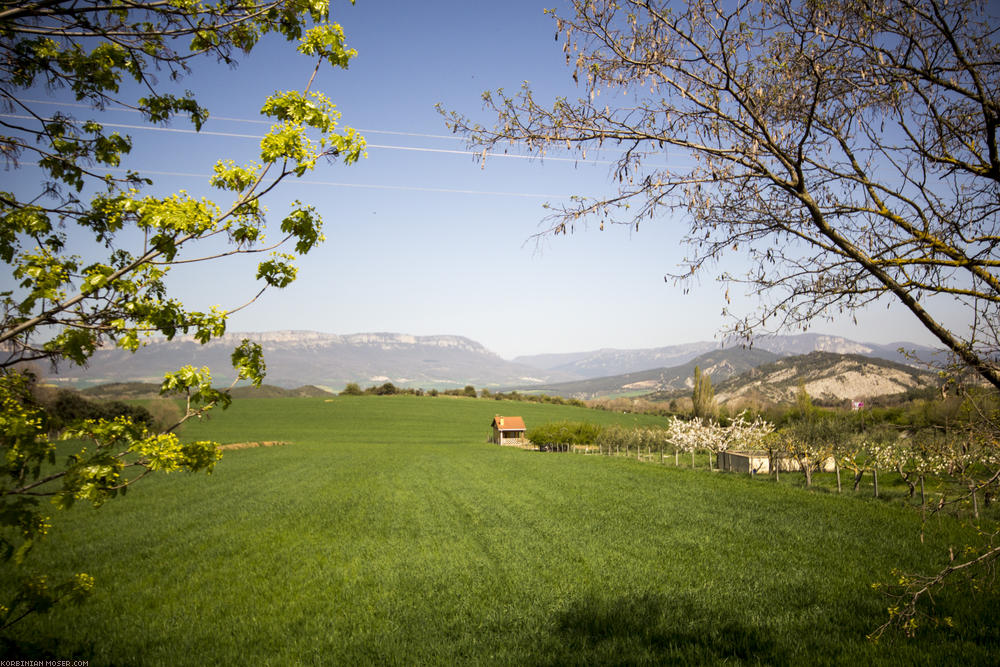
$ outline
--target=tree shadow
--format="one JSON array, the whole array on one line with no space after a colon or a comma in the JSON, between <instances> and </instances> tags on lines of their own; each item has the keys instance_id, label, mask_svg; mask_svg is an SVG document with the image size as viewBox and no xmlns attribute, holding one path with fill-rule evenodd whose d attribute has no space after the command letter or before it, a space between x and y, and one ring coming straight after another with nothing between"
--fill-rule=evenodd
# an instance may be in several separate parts
<instances>
[{"instance_id":1,"label":"tree shadow","mask_svg":"<svg viewBox=\"0 0 1000 667\"><path fill-rule=\"evenodd\" d=\"M537 664L645 664L654 663L695 664L740 663L787 664L789 660L785 649L764 631L749 625L731 611L706 607L690 594L671 596L646 593L636 596L607 598L591 595L577 600L554 617L551 649Z\"/></svg>"},{"instance_id":2,"label":"tree shadow","mask_svg":"<svg viewBox=\"0 0 1000 667\"><path fill-rule=\"evenodd\" d=\"M0 656L8 660L51 662L75 661L92 662L95 651L93 644L83 647L62 642L56 639L35 637L31 638L16 638L5 636L0 636Z\"/></svg>"}]
</instances>

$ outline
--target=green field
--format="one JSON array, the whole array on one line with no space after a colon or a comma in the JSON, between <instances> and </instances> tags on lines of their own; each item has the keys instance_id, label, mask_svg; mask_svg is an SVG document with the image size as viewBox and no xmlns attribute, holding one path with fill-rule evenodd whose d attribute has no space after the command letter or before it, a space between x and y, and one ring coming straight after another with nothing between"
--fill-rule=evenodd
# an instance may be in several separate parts
<instances>
[{"instance_id":1,"label":"green field","mask_svg":"<svg viewBox=\"0 0 1000 667\"><path fill-rule=\"evenodd\" d=\"M925 628L911 641L895 635L873 645L864 636L884 620L887 601L871 584L890 579L892 569L935 571L949 546L964 545L972 529L949 519L933 520L921 544L918 513L897 504L703 470L678 469L621 458L502 449L485 443L493 413L522 414L529 425L558 420L651 424L658 419L550 405L404 396L237 400L229 411L186 427L185 435L228 442L288 440L288 446L228 451L213 475L156 475L98 511L82 505L57 518L52 536L32 560L52 573L86 571L98 578L98 590L87 603L23 621L2 642L6 655L89 660L91 665L324 664L607 664L661 663L806 664L991 664L1000 657L999 607L994 597L954 593L938 598L938 613L953 618L953 627Z\"/></svg>"}]
</instances>

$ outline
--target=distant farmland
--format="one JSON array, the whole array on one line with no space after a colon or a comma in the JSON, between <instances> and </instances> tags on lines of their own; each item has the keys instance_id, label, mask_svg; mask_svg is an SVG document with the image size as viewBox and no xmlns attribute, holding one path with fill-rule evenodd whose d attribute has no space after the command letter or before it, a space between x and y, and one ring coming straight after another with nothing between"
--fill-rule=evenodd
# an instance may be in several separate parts
<instances>
[{"instance_id":1,"label":"distant farmland","mask_svg":"<svg viewBox=\"0 0 1000 667\"><path fill-rule=\"evenodd\" d=\"M887 601L871 584L891 578L893 568L933 572L950 546L964 545L970 529L948 518L931 522L921 544L917 513L890 502L802 489L739 476L617 458L513 450L485 444L493 413L521 414L529 426L559 420L650 425L658 419L560 406L459 399L397 396L238 400L229 411L188 426L185 435L228 443L284 442L288 445L228 450L213 475L157 475L99 511L78 504L38 555L39 566L52 571L88 571L98 579L98 592L84 607L66 607L19 625L5 652L108 664L593 664L598 663L933 664L993 663L1000 649L995 600L945 594L937 602L953 625L922 629L912 641L893 635L874 645L864 637L885 619Z\"/></svg>"}]
</instances>

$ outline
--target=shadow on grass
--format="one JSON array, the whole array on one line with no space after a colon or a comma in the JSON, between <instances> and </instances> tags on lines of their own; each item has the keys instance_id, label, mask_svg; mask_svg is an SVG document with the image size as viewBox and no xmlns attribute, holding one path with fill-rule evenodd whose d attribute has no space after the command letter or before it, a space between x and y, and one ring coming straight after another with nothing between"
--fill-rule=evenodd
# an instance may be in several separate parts
<instances>
[{"instance_id":1,"label":"shadow on grass","mask_svg":"<svg viewBox=\"0 0 1000 667\"><path fill-rule=\"evenodd\" d=\"M0 636L0 657L6 660L37 661L41 663L48 661L54 664L66 661L72 661L91 662L94 651L93 645L85 648L76 645L70 646L55 639L37 638L13 638L5 636Z\"/></svg>"},{"instance_id":2,"label":"shadow on grass","mask_svg":"<svg viewBox=\"0 0 1000 667\"><path fill-rule=\"evenodd\" d=\"M784 649L761 629L747 625L731 612L707 608L691 595L666 596L659 594L643 594L636 597L606 598L591 596L576 601L555 617L551 650L540 662L544 664L608 664L659 663L708 664L731 662L785 664L789 661Z\"/></svg>"}]
</instances>

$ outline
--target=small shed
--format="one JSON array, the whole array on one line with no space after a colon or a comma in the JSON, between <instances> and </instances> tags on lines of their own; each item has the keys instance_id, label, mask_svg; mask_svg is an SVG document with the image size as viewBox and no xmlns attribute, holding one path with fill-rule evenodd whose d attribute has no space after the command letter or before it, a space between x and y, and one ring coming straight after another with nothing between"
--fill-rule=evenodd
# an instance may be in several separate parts
<instances>
[{"instance_id":1,"label":"small shed","mask_svg":"<svg viewBox=\"0 0 1000 667\"><path fill-rule=\"evenodd\" d=\"M725 451L718 454L718 465L721 470L754 474L758 473L767 474L771 472L770 466L771 462L767 452L753 452ZM782 472L800 471L801 467L799 461L792 457L784 456L779 456L775 461L777 469ZM815 469L825 472L834 472L836 468L833 457L828 457L820 461L812 461Z\"/></svg>"},{"instance_id":2,"label":"small shed","mask_svg":"<svg viewBox=\"0 0 1000 667\"><path fill-rule=\"evenodd\" d=\"M526 426L521 416L504 416L496 415L493 419L491 426L493 431L492 442L499 445L524 446L528 442L525 436Z\"/></svg>"}]
</instances>

